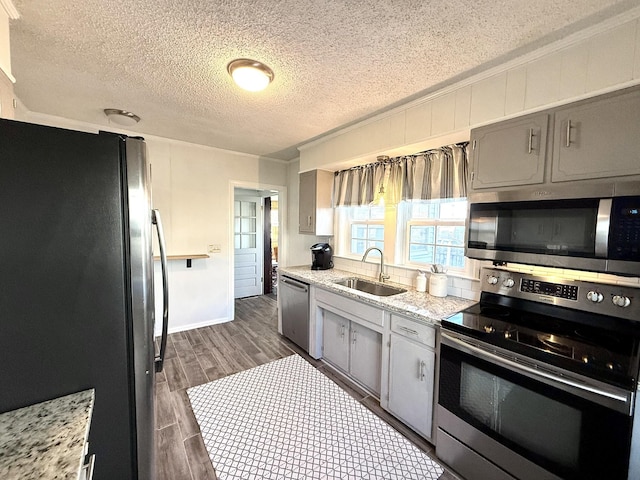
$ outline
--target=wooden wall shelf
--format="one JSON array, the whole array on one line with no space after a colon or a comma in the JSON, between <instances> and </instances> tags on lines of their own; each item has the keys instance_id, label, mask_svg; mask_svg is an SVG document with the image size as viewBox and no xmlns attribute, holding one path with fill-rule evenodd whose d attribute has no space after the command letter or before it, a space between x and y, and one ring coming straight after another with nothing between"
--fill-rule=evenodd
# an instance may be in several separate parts
<instances>
[{"instance_id":1,"label":"wooden wall shelf","mask_svg":"<svg viewBox=\"0 0 640 480\"><path fill-rule=\"evenodd\" d=\"M205 259L211 257L207 254L185 254L181 255L167 255L167 261L178 260L186 260L186 264L187 268L191 268L193 259ZM160 260L160 256L153 256L154 260Z\"/></svg>"}]
</instances>

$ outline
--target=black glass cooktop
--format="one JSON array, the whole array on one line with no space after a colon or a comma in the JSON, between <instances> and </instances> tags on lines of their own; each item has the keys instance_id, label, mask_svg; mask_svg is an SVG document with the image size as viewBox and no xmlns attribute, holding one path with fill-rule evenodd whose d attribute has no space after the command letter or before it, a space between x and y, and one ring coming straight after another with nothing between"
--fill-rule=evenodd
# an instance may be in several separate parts
<instances>
[{"instance_id":1,"label":"black glass cooktop","mask_svg":"<svg viewBox=\"0 0 640 480\"><path fill-rule=\"evenodd\" d=\"M499 296L483 292L480 302L442 321L442 328L465 334L489 344L533 358L608 383L631 389L635 388L638 377L639 364L640 324L615 318L575 311L555 306L542 305L524 300L505 299Z\"/></svg>"}]
</instances>

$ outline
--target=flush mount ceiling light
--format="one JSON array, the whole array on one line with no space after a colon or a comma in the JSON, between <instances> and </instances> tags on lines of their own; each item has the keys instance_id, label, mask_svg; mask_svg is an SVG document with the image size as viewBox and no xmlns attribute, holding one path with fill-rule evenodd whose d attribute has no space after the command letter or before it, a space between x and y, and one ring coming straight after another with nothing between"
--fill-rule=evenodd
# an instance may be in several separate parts
<instances>
[{"instance_id":1,"label":"flush mount ceiling light","mask_svg":"<svg viewBox=\"0 0 640 480\"><path fill-rule=\"evenodd\" d=\"M274 73L269 67L258 61L243 58L234 60L227 65L227 69L236 84L243 89L254 92L262 90L266 88L274 78Z\"/></svg>"},{"instance_id":2,"label":"flush mount ceiling light","mask_svg":"<svg viewBox=\"0 0 640 480\"><path fill-rule=\"evenodd\" d=\"M119 109L108 108L103 110L105 114L111 122L122 126L126 126L130 127L136 124L140 121L140 117L135 114L131 112Z\"/></svg>"}]
</instances>

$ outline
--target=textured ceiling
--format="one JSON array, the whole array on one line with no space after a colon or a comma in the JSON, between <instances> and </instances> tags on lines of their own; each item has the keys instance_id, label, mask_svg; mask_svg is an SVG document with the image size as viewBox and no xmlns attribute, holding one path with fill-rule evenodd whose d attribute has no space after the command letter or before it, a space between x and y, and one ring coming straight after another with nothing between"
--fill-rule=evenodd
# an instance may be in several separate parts
<instances>
[{"instance_id":1,"label":"textured ceiling","mask_svg":"<svg viewBox=\"0 0 640 480\"><path fill-rule=\"evenodd\" d=\"M22 17L11 21L11 53L16 95L29 110L108 126L102 110L109 107L133 111L143 119L133 130L143 135L150 134L287 160L298 157L297 146L324 133L356 121L538 47L637 6L637 0L574 0L563 2L556 0L385 0L46 0L13 0ZM270 88L258 94L237 90L226 71L228 61L243 56L269 64L276 76Z\"/></svg>"}]
</instances>

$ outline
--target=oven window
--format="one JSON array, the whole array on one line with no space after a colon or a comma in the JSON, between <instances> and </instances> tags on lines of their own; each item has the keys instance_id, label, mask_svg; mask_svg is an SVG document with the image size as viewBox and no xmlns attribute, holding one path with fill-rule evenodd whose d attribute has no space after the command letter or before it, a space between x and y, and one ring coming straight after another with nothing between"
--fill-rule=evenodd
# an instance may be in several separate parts
<instances>
[{"instance_id":1,"label":"oven window","mask_svg":"<svg viewBox=\"0 0 640 480\"><path fill-rule=\"evenodd\" d=\"M438 404L457 418L457 423L439 428L453 427L457 433L449 432L462 444L470 445L476 440L478 431L515 453L562 478L576 480L615 478L626 478L630 455L631 417L576 395L523 375L501 364L487 361L442 343L441 348ZM489 458L491 462L500 465L499 459Z\"/></svg>"},{"instance_id":2,"label":"oven window","mask_svg":"<svg viewBox=\"0 0 640 480\"><path fill-rule=\"evenodd\" d=\"M583 414L578 410L487 372L467 363L461 362L460 408L476 420L501 436L566 468L575 469L579 461L580 434Z\"/></svg>"}]
</instances>

